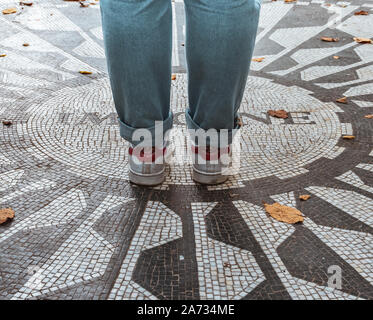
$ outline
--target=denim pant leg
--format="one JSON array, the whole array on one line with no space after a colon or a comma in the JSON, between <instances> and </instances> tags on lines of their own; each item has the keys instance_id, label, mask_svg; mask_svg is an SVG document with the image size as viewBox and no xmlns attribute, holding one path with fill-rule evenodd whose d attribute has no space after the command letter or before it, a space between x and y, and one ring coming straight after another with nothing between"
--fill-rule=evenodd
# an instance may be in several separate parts
<instances>
[{"instance_id":1,"label":"denim pant leg","mask_svg":"<svg viewBox=\"0 0 373 320\"><path fill-rule=\"evenodd\" d=\"M240 125L237 120L237 113L241 103L251 61L257 32L261 0L185 0L186 16L186 52L189 77L189 108L186 112L186 118L189 129L229 129L229 144L232 139L232 129L238 129Z\"/></svg>"},{"instance_id":2,"label":"denim pant leg","mask_svg":"<svg viewBox=\"0 0 373 320\"><path fill-rule=\"evenodd\" d=\"M171 0L100 0L104 40L109 76L115 105L118 115L121 136L135 145L141 141L133 141L132 136L136 128L149 129L152 134L152 142L154 146L155 134L155 121L163 121L163 133L172 128L172 116L170 109L171 64L172 44L172 13Z\"/></svg>"}]
</instances>

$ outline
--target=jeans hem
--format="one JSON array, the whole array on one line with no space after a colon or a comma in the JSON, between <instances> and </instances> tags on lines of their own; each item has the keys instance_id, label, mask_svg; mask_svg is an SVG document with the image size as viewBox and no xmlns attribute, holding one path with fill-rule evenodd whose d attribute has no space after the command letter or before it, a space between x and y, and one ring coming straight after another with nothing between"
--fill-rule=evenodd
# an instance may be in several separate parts
<instances>
[{"instance_id":1,"label":"jeans hem","mask_svg":"<svg viewBox=\"0 0 373 320\"><path fill-rule=\"evenodd\" d=\"M232 144L234 137L239 129L241 128L242 124L241 117L239 113L237 113L235 120L235 125L234 129L228 129L228 145ZM191 130L199 130L197 129L207 130L202 128L191 118L191 117L189 113L189 109L188 108L185 112L185 116L188 129ZM214 147L217 147L222 148L227 146L225 145L221 145L220 140L219 138L218 140L218 145L214 144L213 144L208 141L206 141L205 145L203 142L202 146L203 145ZM216 130L219 132L219 129ZM200 142L199 145L201 145Z\"/></svg>"},{"instance_id":2,"label":"jeans hem","mask_svg":"<svg viewBox=\"0 0 373 320\"><path fill-rule=\"evenodd\" d=\"M134 141L133 139L133 135L136 130L140 129L144 129L150 131L152 137L151 146L156 146L156 135L155 137L156 131L156 126L154 126L146 128L135 128L130 126L121 121L118 116L118 120L120 131L120 136L124 139L129 142L134 146L135 146L144 141L144 145L149 145L149 142L146 142L143 140ZM163 142L166 138L165 133L173 127L173 116L172 112L170 112L168 117L162 122L162 131L156 133L160 133L163 135L163 139L161 139L162 146L163 148Z\"/></svg>"}]
</instances>

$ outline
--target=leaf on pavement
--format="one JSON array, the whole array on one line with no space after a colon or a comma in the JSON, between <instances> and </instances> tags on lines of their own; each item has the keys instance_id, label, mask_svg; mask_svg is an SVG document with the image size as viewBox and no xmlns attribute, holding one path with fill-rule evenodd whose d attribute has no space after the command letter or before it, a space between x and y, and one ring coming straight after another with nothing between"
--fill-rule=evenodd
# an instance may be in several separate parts
<instances>
[{"instance_id":1,"label":"leaf on pavement","mask_svg":"<svg viewBox=\"0 0 373 320\"><path fill-rule=\"evenodd\" d=\"M365 115L365 118L369 119L373 119L373 114L368 114L370 115Z\"/></svg>"},{"instance_id":2,"label":"leaf on pavement","mask_svg":"<svg viewBox=\"0 0 373 320\"><path fill-rule=\"evenodd\" d=\"M368 44L368 43L372 44L373 43L373 39L372 41L370 38L357 37L355 37L353 38L355 42L363 44Z\"/></svg>"},{"instance_id":3,"label":"leaf on pavement","mask_svg":"<svg viewBox=\"0 0 373 320\"><path fill-rule=\"evenodd\" d=\"M334 56L332 57L336 60L340 59L340 57L338 56Z\"/></svg>"},{"instance_id":4,"label":"leaf on pavement","mask_svg":"<svg viewBox=\"0 0 373 320\"><path fill-rule=\"evenodd\" d=\"M15 215L15 213L13 209L9 208L2 208L4 209L0 209L0 224L6 223L5 222L9 219L13 219Z\"/></svg>"},{"instance_id":5,"label":"leaf on pavement","mask_svg":"<svg viewBox=\"0 0 373 320\"><path fill-rule=\"evenodd\" d=\"M9 8L5 9L1 12L4 14L12 14L17 12L17 9L15 8Z\"/></svg>"},{"instance_id":6,"label":"leaf on pavement","mask_svg":"<svg viewBox=\"0 0 373 320\"><path fill-rule=\"evenodd\" d=\"M5 57L7 55L5 54L0 54L0 57Z\"/></svg>"},{"instance_id":7,"label":"leaf on pavement","mask_svg":"<svg viewBox=\"0 0 373 320\"><path fill-rule=\"evenodd\" d=\"M362 11L355 12L354 15L368 15L369 14L368 11L360 10Z\"/></svg>"},{"instance_id":8,"label":"leaf on pavement","mask_svg":"<svg viewBox=\"0 0 373 320\"><path fill-rule=\"evenodd\" d=\"M343 97L338 99L337 98L336 102L346 104L348 103L347 98L348 97Z\"/></svg>"},{"instance_id":9,"label":"leaf on pavement","mask_svg":"<svg viewBox=\"0 0 373 320\"><path fill-rule=\"evenodd\" d=\"M176 75L172 75L171 80L176 80Z\"/></svg>"},{"instance_id":10,"label":"leaf on pavement","mask_svg":"<svg viewBox=\"0 0 373 320\"><path fill-rule=\"evenodd\" d=\"M261 62L266 58L262 57L260 58L253 58L252 61L257 62Z\"/></svg>"},{"instance_id":11,"label":"leaf on pavement","mask_svg":"<svg viewBox=\"0 0 373 320\"><path fill-rule=\"evenodd\" d=\"M271 204L264 203L264 207L267 213L275 219L281 222L290 223L288 224L293 224L304 221L304 219L301 212L295 208L290 207L276 203L269 205Z\"/></svg>"},{"instance_id":12,"label":"leaf on pavement","mask_svg":"<svg viewBox=\"0 0 373 320\"><path fill-rule=\"evenodd\" d=\"M91 74L93 73L89 71L85 71L82 70L78 72L85 75L87 75Z\"/></svg>"},{"instance_id":13,"label":"leaf on pavement","mask_svg":"<svg viewBox=\"0 0 373 320\"><path fill-rule=\"evenodd\" d=\"M321 37L321 40L327 42L338 42L339 40L338 38L326 37Z\"/></svg>"},{"instance_id":14,"label":"leaf on pavement","mask_svg":"<svg viewBox=\"0 0 373 320\"><path fill-rule=\"evenodd\" d=\"M33 2L19 2L20 5L28 6L32 6L33 4Z\"/></svg>"},{"instance_id":15,"label":"leaf on pavement","mask_svg":"<svg viewBox=\"0 0 373 320\"><path fill-rule=\"evenodd\" d=\"M355 139L355 136L351 135L344 135L342 138L346 140L351 140Z\"/></svg>"},{"instance_id":16,"label":"leaf on pavement","mask_svg":"<svg viewBox=\"0 0 373 320\"><path fill-rule=\"evenodd\" d=\"M299 198L300 200L307 201L309 199L310 199L311 196L309 195L300 195Z\"/></svg>"},{"instance_id":17,"label":"leaf on pavement","mask_svg":"<svg viewBox=\"0 0 373 320\"><path fill-rule=\"evenodd\" d=\"M288 118L288 112L284 110L268 110L268 114L273 117L285 119Z\"/></svg>"},{"instance_id":18,"label":"leaf on pavement","mask_svg":"<svg viewBox=\"0 0 373 320\"><path fill-rule=\"evenodd\" d=\"M2 121L3 125L8 126L12 125L12 122L8 120L4 120Z\"/></svg>"}]
</instances>

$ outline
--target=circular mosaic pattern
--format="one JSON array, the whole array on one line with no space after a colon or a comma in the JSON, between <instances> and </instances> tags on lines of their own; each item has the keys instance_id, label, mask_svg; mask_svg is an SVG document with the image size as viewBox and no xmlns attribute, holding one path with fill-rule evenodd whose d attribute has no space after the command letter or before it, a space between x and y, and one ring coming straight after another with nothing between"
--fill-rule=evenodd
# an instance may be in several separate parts
<instances>
[{"instance_id":1,"label":"circular mosaic pattern","mask_svg":"<svg viewBox=\"0 0 373 320\"><path fill-rule=\"evenodd\" d=\"M244 125L234 146L240 146L240 171L225 184L207 187L194 184L191 178L191 163L184 112L188 105L185 56L185 20L183 0L172 1L174 21L172 66L177 78L172 82L171 105L174 115L172 142L175 152L164 184L155 188L142 188L128 183L127 144L120 136L105 65L99 3L78 9L80 3L49 0L19 10L20 14L0 16L0 22L3 28L0 51L7 56L0 58L0 110L3 120L11 121L0 130L0 201L3 208L10 207L17 213L13 221L0 226L0 270L11 270L0 274L0 299L325 299L372 299L373 205L373 157L372 122L363 116L373 111L372 78L373 46L355 44L354 36L373 37L372 15L355 16L357 10L373 10L366 0L328 4L321 0L309 0L290 2L263 0L255 54L262 62L253 62L240 110ZM277 202L300 210L304 216L303 224L291 225L278 222L266 213L262 202ZM284 109L290 113L287 119L272 118L266 112L271 109ZM342 273L341 286L329 282L339 269ZM320 42L320 36L338 37L341 41L333 43ZM348 105L334 103L341 96L347 96ZM0 1L1 9L15 5L7 0ZM344 134L357 136L352 140L340 139ZM311 195L307 202L299 199L303 194ZM81 75L78 70L92 71L91 75Z\"/></svg>"},{"instance_id":2,"label":"circular mosaic pattern","mask_svg":"<svg viewBox=\"0 0 373 320\"><path fill-rule=\"evenodd\" d=\"M333 103L324 103L311 96L309 92L296 86L287 87L259 77L249 77L240 111L243 118L244 124L240 139L235 140L241 144L241 164L239 172L225 186L234 185L234 181L250 180L272 176L283 178L295 176L307 172L303 167L322 157L334 158L344 150L336 145L348 125L340 122L338 113L343 111ZM128 144L120 137L108 80L104 79L92 83L74 88L66 88L54 93L52 97L40 104L36 104L27 110L31 118L24 124L26 132L40 152L66 165L71 171L87 177L105 176L127 179L127 164L126 149ZM181 124L187 104L186 89L186 74L179 74L172 87L172 109L176 116L177 122L171 134L176 151L170 165L166 184L193 184L191 177L191 161L186 142L187 132L185 125ZM289 113L289 119L271 118L266 111L274 109L286 109Z\"/></svg>"}]
</instances>

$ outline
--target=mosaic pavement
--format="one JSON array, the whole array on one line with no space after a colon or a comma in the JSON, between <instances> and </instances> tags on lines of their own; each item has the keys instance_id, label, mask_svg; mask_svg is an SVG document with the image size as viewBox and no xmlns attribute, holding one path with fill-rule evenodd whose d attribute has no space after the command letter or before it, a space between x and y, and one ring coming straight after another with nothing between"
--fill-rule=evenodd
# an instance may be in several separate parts
<instances>
[{"instance_id":1,"label":"mosaic pavement","mask_svg":"<svg viewBox=\"0 0 373 320\"><path fill-rule=\"evenodd\" d=\"M0 54L7 54L0 58L0 119L13 121L11 126L0 125L0 197L1 207L12 207L16 212L15 220L0 227L0 299L373 299L373 121L363 117L373 112L373 45L354 43L353 36L373 38L373 0L354 0L349 2L325 1L298 1L294 3L263 1L255 57L265 57L263 62L253 62L241 109L245 126L240 141L242 147L240 172L223 185L212 187L197 186L191 179L191 167L182 159L186 148L184 110L187 104L185 64L183 2L173 1L174 25L173 68L177 78L172 84L172 106L175 116L173 143L176 149L174 160L168 168L168 178L162 186L148 189L129 185L127 175L126 143L120 138L106 72L98 1L84 9L78 3L59 0L35 0L33 7L21 6L13 0L0 0L0 9L17 6L18 14L0 15ZM261 202L277 202L299 208L304 213L305 221L300 225L287 225L267 217ZM266 110L283 108L289 111L289 119L268 118ZM341 288L330 285L331 270L341 270ZM338 37L341 41L331 43L321 42L320 36ZM311 194L311 200L300 202L299 194ZM349 104L334 103L341 96L348 97ZM370 12L369 16L354 16L359 9ZM344 134L357 136L355 140L342 140ZM92 75L80 75L79 70L91 71Z\"/></svg>"}]
</instances>

